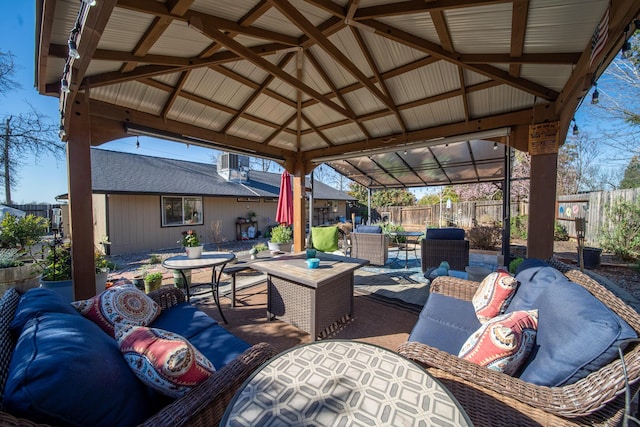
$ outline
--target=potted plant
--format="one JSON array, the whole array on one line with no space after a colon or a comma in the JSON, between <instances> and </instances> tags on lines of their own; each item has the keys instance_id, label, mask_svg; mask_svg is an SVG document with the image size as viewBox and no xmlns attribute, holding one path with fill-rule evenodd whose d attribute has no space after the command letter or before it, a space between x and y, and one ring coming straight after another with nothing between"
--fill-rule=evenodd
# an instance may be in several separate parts
<instances>
[{"instance_id":1,"label":"potted plant","mask_svg":"<svg viewBox=\"0 0 640 427\"><path fill-rule=\"evenodd\" d=\"M69 302L73 301L72 261L71 252L71 246L68 244L59 245L54 243L47 253L45 261L45 266L40 281L41 287L50 289L56 292Z\"/></svg>"},{"instance_id":2,"label":"potted plant","mask_svg":"<svg viewBox=\"0 0 640 427\"><path fill-rule=\"evenodd\" d=\"M29 215L18 217L7 213L0 222L0 248L2 248L0 255L0 296L9 288L15 287L23 292L38 285L42 267L40 260L36 258L36 254L40 252L37 248L48 229L48 222L46 218Z\"/></svg>"},{"instance_id":3,"label":"potted plant","mask_svg":"<svg viewBox=\"0 0 640 427\"><path fill-rule=\"evenodd\" d=\"M292 229L288 226L283 223L272 228L270 235L270 239L268 243L269 250L273 252L291 252L291 244L293 236Z\"/></svg>"},{"instance_id":4,"label":"potted plant","mask_svg":"<svg viewBox=\"0 0 640 427\"><path fill-rule=\"evenodd\" d=\"M105 290L109 272L116 269L116 265L112 262L106 258L105 254L98 250L96 250L94 254L95 267L96 271L96 293L99 293Z\"/></svg>"},{"instance_id":5,"label":"potted plant","mask_svg":"<svg viewBox=\"0 0 640 427\"><path fill-rule=\"evenodd\" d=\"M161 272L153 272L146 275L144 279L145 289L145 293L149 293L157 289L161 286L163 277Z\"/></svg>"},{"instance_id":6,"label":"potted plant","mask_svg":"<svg viewBox=\"0 0 640 427\"><path fill-rule=\"evenodd\" d=\"M182 239L177 243L182 243L183 247L184 247L187 254L188 258L200 258L202 253L203 246L200 241L200 239L196 231L190 229L182 232Z\"/></svg>"},{"instance_id":7,"label":"potted plant","mask_svg":"<svg viewBox=\"0 0 640 427\"><path fill-rule=\"evenodd\" d=\"M258 243L254 245L253 246L249 252L251 256L251 259L256 259L257 254L262 251L265 251L269 249L267 245L263 243Z\"/></svg>"},{"instance_id":8,"label":"potted plant","mask_svg":"<svg viewBox=\"0 0 640 427\"><path fill-rule=\"evenodd\" d=\"M247 217L251 222L255 222L257 221L257 217L255 212L253 211L248 211L247 216Z\"/></svg>"}]
</instances>

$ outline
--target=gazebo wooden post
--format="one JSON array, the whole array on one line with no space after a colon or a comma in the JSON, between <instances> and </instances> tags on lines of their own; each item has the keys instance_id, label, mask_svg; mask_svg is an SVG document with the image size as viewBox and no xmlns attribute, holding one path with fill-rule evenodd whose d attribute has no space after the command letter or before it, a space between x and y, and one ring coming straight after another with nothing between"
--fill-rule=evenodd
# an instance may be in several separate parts
<instances>
[{"instance_id":1,"label":"gazebo wooden post","mask_svg":"<svg viewBox=\"0 0 640 427\"><path fill-rule=\"evenodd\" d=\"M529 213L528 228L528 245L527 257L546 259L553 255L553 244L556 198L557 153L552 154L532 155L531 160Z\"/></svg>"},{"instance_id":2,"label":"gazebo wooden post","mask_svg":"<svg viewBox=\"0 0 640 427\"><path fill-rule=\"evenodd\" d=\"M67 154L69 205L69 216L72 244L72 267L75 299L86 299L96 294L95 280L94 241L92 197L91 162L90 152L91 144L91 129L89 107L83 94L79 93L73 105L72 117L70 121L67 145Z\"/></svg>"},{"instance_id":3,"label":"gazebo wooden post","mask_svg":"<svg viewBox=\"0 0 640 427\"><path fill-rule=\"evenodd\" d=\"M305 163L299 156L295 163L293 173L293 201L294 213L293 234L294 238L293 247L296 252L304 250L306 237L305 228L306 220L305 211L305 180L306 172Z\"/></svg>"}]
</instances>

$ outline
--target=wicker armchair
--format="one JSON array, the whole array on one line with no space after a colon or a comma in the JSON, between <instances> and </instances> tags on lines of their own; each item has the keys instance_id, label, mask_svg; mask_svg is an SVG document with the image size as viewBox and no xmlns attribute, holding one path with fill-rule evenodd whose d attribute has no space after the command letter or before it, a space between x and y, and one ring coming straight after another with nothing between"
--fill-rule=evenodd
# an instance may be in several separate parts
<instances>
[{"instance_id":1,"label":"wicker armchair","mask_svg":"<svg viewBox=\"0 0 640 427\"><path fill-rule=\"evenodd\" d=\"M398 348L399 353L419 363L438 379L454 394L476 426L570 426L593 425L603 426L618 425L623 416L625 408L625 385L623 363L619 358L575 383L559 387L546 387L534 385L508 375L487 369L421 343L407 341ZM576 269L553 259L549 263L574 282L582 286L625 320L640 336L640 315L631 307L597 281ZM441 277L432 282L431 291L470 301L479 283L450 277ZM637 388L640 371L640 344L634 342L625 349L624 358L627 372L632 384Z\"/></svg>"},{"instance_id":2,"label":"wicker armchair","mask_svg":"<svg viewBox=\"0 0 640 427\"><path fill-rule=\"evenodd\" d=\"M375 265L384 265L388 258L389 235L382 233L366 233L352 232L350 236L351 240L351 256L357 258L369 260L370 264Z\"/></svg>"},{"instance_id":3,"label":"wicker armchair","mask_svg":"<svg viewBox=\"0 0 640 427\"><path fill-rule=\"evenodd\" d=\"M428 268L439 266L442 261L447 261L452 269L457 270L464 270L469 264L469 241L464 239L448 240L432 239L428 239L429 229L427 229L427 238L421 240L421 263L422 271L426 272Z\"/></svg>"},{"instance_id":4,"label":"wicker armchair","mask_svg":"<svg viewBox=\"0 0 640 427\"><path fill-rule=\"evenodd\" d=\"M236 392L243 383L257 368L276 354L275 348L266 343L260 343L249 348L235 359L216 372L204 382L145 421L142 425L147 426L185 426L194 425L203 426L218 425L227 406ZM148 294L164 309L171 307L185 301L182 291L174 287L165 286ZM0 412L0 426L44 426L21 418L17 418L6 412Z\"/></svg>"}]
</instances>

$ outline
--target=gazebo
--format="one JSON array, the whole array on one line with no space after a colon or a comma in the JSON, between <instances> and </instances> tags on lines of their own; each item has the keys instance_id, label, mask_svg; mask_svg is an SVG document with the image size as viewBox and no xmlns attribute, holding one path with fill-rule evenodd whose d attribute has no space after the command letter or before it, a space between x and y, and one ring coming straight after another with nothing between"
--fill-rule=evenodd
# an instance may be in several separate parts
<instances>
[{"instance_id":1,"label":"gazebo","mask_svg":"<svg viewBox=\"0 0 640 427\"><path fill-rule=\"evenodd\" d=\"M557 151L564 141L577 106L639 25L640 0L592 0L571 2L546 0L359 0L168 0L37 0L36 87L41 94L60 98L60 138L67 142L70 213L73 236L73 265L76 299L94 295L93 236L90 147L131 135L151 135L181 142L277 160L294 176L294 249L302 250L304 238L304 177L323 162L371 189L503 180L508 174L509 149L527 151L532 155L530 189L529 256L546 257L552 255Z\"/></svg>"}]
</instances>

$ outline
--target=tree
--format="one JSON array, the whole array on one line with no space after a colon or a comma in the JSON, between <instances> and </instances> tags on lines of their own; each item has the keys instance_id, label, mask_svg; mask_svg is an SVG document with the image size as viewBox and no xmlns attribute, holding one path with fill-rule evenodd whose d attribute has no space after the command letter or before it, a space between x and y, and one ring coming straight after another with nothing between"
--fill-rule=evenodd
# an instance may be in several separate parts
<instances>
[{"instance_id":1,"label":"tree","mask_svg":"<svg viewBox=\"0 0 640 427\"><path fill-rule=\"evenodd\" d=\"M48 154L61 159L65 146L58 139L56 126L43 115L30 106L30 112L2 116L3 129L2 136L2 149L0 156L3 168L0 174L4 180L5 192L5 203L12 204L11 189L16 187L18 180L18 172L28 154L35 155L36 162L41 155ZM12 54L0 52L0 94L4 95L17 85L12 79L15 73L15 67Z\"/></svg>"},{"instance_id":2,"label":"tree","mask_svg":"<svg viewBox=\"0 0 640 427\"><path fill-rule=\"evenodd\" d=\"M389 190L378 190L372 193L372 207L376 208L388 206L411 206L416 204L416 198L414 194L405 189L391 189Z\"/></svg>"},{"instance_id":3,"label":"tree","mask_svg":"<svg viewBox=\"0 0 640 427\"><path fill-rule=\"evenodd\" d=\"M619 189L627 189L640 187L640 160L639 156L633 156L630 161L625 170L623 178L620 182Z\"/></svg>"},{"instance_id":4,"label":"tree","mask_svg":"<svg viewBox=\"0 0 640 427\"><path fill-rule=\"evenodd\" d=\"M16 115L5 116L3 120L4 129L2 137L2 151L0 157L3 167L1 174L4 180L5 194L5 200L7 204L12 204L11 189L16 187L18 180L18 172L28 154L34 155L36 160L45 153L51 155L58 159L62 158L65 146L57 138L55 125L47 120L46 116L32 108L29 112Z\"/></svg>"},{"instance_id":5,"label":"tree","mask_svg":"<svg viewBox=\"0 0 640 427\"><path fill-rule=\"evenodd\" d=\"M12 89L18 86L18 83L13 79L14 74L15 76L16 67L13 54L11 52L5 53L0 50L0 95L4 95Z\"/></svg>"}]
</instances>

